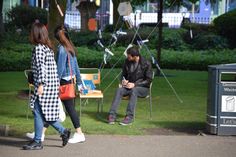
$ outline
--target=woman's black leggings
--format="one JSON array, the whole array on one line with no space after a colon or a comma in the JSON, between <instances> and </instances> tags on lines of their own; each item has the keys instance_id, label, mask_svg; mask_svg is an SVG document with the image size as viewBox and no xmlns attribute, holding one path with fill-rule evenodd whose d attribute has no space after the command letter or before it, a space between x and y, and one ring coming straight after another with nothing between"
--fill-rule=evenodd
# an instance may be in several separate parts
<instances>
[{"instance_id":1,"label":"woman's black leggings","mask_svg":"<svg viewBox=\"0 0 236 157\"><path fill-rule=\"evenodd\" d=\"M71 99L67 100L64 100L62 101L66 110L69 115L74 126L74 128L79 128L80 126L80 122L79 117L76 111L75 106L75 99Z\"/></svg>"}]
</instances>

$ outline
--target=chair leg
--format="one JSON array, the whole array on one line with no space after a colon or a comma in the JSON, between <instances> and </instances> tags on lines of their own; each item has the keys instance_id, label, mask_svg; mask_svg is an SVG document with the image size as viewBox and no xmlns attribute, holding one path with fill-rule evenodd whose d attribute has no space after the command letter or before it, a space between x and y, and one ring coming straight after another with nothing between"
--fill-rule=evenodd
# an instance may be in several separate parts
<instances>
[{"instance_id":1,"label":"chair leg","mask_svg":"<svg viewBox=\"0 0 236 157\"><path fill-rule=\"evenodd\" d=\"M101 100L101 113L103 113L103 97Z\"/></svg>"},{"instance_id":2,"label":"chair leg","mask_svg":"<svg viewBox=\"0 0 236 157\"><path fill-rule=\"evenodd\" d=\"M86 99L84 105L85 106L89 103L88 100L89 99Z\"/></svg>"},{"instance_id":3,"label":"chair leg","mask_svg":"<svg viewBox=\"0 0 236 157\"><path fill-rule=\"evenodd\" d=\"M133 119L133 123L135 121L136 115L136 107L137 103L134 108Z\"/></svg>"},{"instance_id":4,"label":"chair leg","mask_svg":"<svg viewBox=\"0 0 236 157\"><path fill-rule=\"evenodd\" d=\"M82 110L82 103L81 105L82 101L80 97L79 109L80 111L80 115L79 116L81 120Z\"/></svg>"},{"instance_id":5,"label":"chair leg","mask_svg":"<svg viewBox=\"0 0 236 157\"><path fill-rule=\"evenodd\" d=\"M28 100L27 110L26 117L28 121L29 112L30 106L31 90L31 87L29 87Z\"/></svg>"},{"instance_id":6,"label":"chair leg","mask_svg":"<svg viewBox=\"0 0 236 157\"><path fill-rule=\"evenodd\" d=\"M150 95L149 99L150 111L150 118L152 121L152 96Z\"/></svg>"},{"instance_id":7,"label":"chair leg","mask_svg":"<svg viewBox=\"0 0 236 157\"><path fill-rule=\"evenodd\" d=\"M97 99L97 104L98 102L97 107L97 113L100 113L100 100Z\"/></svg>"}]
</instances>

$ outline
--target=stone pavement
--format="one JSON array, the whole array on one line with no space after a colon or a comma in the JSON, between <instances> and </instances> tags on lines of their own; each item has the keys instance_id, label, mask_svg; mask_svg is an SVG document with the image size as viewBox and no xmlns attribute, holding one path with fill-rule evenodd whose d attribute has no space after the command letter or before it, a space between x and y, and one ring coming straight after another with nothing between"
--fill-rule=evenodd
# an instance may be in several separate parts
<instances>
[{"instance_id":1,"label":"stone pavement","mask_svg":"<svg viewBox=\"0 0 236 157\"><path fill-rule=\"evenodd\" d=\"M211 136L213 135L205 136L163 136L158 135L136 136L114 135L86 135L86 143L74 144L69 144L63 148L61 146L61 139L56 135L51 136L47 136L44 143L44 149L36 151L26 151L21 149L22 145L26 144L27 139L23 138L7 137L0 137L0 157L69 157L138 157L236 157L236 136Z\"/></svg>"}]
</instances>

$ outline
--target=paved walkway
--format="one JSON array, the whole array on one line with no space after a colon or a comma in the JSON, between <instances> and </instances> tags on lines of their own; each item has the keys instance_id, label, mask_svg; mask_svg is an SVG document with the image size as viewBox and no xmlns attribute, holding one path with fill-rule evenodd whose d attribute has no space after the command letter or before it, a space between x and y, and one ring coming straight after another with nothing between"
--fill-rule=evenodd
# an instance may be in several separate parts
<instances>
[{"instance_id":1,"label":"paved walkway","mask_svg":"<svg viewBox=\"0 0 236 157\"><path fill-rule=\"evenodd\" d=\"M151 136L124 136L114 135L116 136L108 135L90 135L86 136L87 140L85 143L79 144L69 144L63 148L60 147L61 143L59 136L47 136L44 143L44 149L39 151L29 151L21 150L21 146L26 143L27 140L23 138L0 137L0 157L48 157L46 156L55 157L236 157L236 137L229 136L229 137L221 136L223 137L215 136L159 136L155 135Z\"/></svg>"}]
</instances>

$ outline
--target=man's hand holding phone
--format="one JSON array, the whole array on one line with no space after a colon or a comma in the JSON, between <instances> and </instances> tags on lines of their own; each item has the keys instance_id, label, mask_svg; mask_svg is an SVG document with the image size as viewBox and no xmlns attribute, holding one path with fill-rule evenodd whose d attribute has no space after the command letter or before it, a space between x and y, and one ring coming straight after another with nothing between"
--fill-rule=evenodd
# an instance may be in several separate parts
<instances>
[{"instance_id":1,"label":"man's hand holding phone","mask_svg":"<svg viewBox=\"0 0 236 157\"><path fill-rule=\"evenodd\" d=\"M130 89L134 88L135 84L134 86L134 83L132 83L125 79L125 77L123 77L122 82L122 87Z\"/></svg>"},{"instance_id":2,"label":"man's hand holding phone","mask_svg":"<svg viewBox=\"0 0 236 157\"><path fill-rule=\"evenodd\" d=\"M129 81L124 78L126 77L123 77L122 82L122 87L126 87Z\"/></svg>"}]
</instances>

